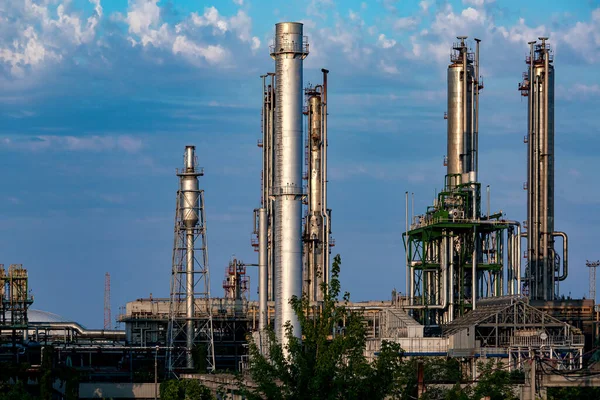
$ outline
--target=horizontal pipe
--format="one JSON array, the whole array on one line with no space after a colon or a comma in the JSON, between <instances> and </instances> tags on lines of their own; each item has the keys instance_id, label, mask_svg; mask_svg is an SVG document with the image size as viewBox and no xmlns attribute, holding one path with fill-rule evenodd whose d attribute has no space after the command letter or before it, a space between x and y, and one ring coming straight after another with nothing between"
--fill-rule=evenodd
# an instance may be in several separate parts
<instances>
[{"instance_id":1,"label":"horizontal pipe","mask_svg":"<svg viewBox=\"0 0 600 400\"><path fill-rule=\"evenodd\" d=\"M85 338L100 338L120 340L125 340L126 334L125 330L87 330L77 323L73 322L55 322L49 323L45 322L41 323L35 322L29 322L29 328L46 329L51 330L70 329L74 330L81 336Z\"/></svg>"}]
</instances>

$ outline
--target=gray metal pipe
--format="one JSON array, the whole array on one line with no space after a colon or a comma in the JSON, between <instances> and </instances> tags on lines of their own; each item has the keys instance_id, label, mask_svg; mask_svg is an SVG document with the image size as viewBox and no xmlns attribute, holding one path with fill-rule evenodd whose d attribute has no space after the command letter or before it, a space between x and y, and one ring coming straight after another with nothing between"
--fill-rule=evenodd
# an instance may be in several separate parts
<instances>
[{"instance_id":1,"label":"gray metal pipe","mask_svg":"<svg viewBox=\"0 0 600 400\"><path fill-rule=\"evenodd\" d=\"M475 172L475 182L478 178L478 145L479 123L479 85L480 73L479 68L480 58L479 60L480 52L480 44L481 40L475 37L476 45L476 57L475 74L474 78L475 82L475 93L476 97L475 108L475 118L474 141L475 144L473 149L474 153L474 160L473 169Z\"/></svg>"},{"instance_id":2,"label":"gray metal pipe","mask_svg":"<svg viewBox=\"0 0 600 400\"><path fill-rule=\"evenodd\" d=\"M407 298L412 298L413 294L409 290L409 282L411 273L410 268L409 253L410 255L409 244L409 221L408 200L409 202L408 194L408 190L405 193L405 255L406 275L405 288L406 292L404 293L409 297Z\"/></svg>"},{"instance_id":3,"label":"gray metal pipe","mask_svg":"<svg viewBox=\"0 0 600 400\"><path fill-rule=\"evenodd\" d=\"M193 368L193 360L192 353L194 336L194 234L192 230L188 230L186 233L186 320L187 318L186 327L186 364L187 368Z\"/></svg>"},{"instance_id":4,"label":"gray metal pipe","mask_svg":"<svg viewBox=\"0 0 600 400\"><path fill-rule=\"evenodd\" d=\"M70 329L76 331L81 337L86 338L108 339L124 341L126 337L126 332L119 330L90 330L86 329L76 322L29 322L29 327L34 327L39 330L41 329L52 330L63 330Z\"/></svg>"},{"instance_id":5,"label":"gray metal pipe","mask_svg":"<svg viewBox=\"0 0 600 400\"><path fill-rule=\"evenodd\" d=\"M563 241L563 270L562 274L558 277L558 281L564 281L568 275L568 237L566 233L558 231L556 231L552 233L553 237L558 237L558 236L562 237Z\"/></svg>"},{"instance_id":6,"label":"gray metal pipe","mask_svg":"<svg viewBox=\"0 0 600 400\"><path fill-rule=\"evenodd\" d=\"M540 38L542 41L544 61L543 99L543 139L542 169L543 171L541 180L543 187L541 191L542 203L542 216L543 226L542 235L543 255L544 277L544 283L545 299L554 299L554 266L549 264L549 238L551 234L548 223L548 187L549 183L548 156L548 141L549 137L548 132L548 102L549 98L548 93L549 71L549 56L545 42L546 38ZM552 282L549 281L552 276Z\"/></svg>"},{"instance_id":7,"label":"gray metal pipe","mask_svg":"<svg viewBox=\"0 0 600 400\"><path fill-rule=\"evenodd\" d=\"M324 68L320 70L323 74L323 86L322 105L323 109L322 114L323 123L322 136L322 166L323 176L322 180L323 186L323 200L322 209L323 219L325 223L324 231L325 233L323 255L323 271L325 283L328 285L330 280L330 237L331 223L328 210L327 193L328 180L327 169L328 164L327 160L328 146L328 126L327 122L328 118L328 70Z\"/></svg>"},{"instance_id":8,"label":"gray metal pipe","mask_svg":"<svg viewBox=\"0 0 600 400\"><path fill-rule=\"evenodd\" d=\"M267 215L265 207L258 210L259 228L259 327L260 335L262 335L267 326L268 312L268 307L267 298L268 292L267 287L268 283L267 270L267 245L268 247L267 239Z\"/></svg>"}]
</instances>

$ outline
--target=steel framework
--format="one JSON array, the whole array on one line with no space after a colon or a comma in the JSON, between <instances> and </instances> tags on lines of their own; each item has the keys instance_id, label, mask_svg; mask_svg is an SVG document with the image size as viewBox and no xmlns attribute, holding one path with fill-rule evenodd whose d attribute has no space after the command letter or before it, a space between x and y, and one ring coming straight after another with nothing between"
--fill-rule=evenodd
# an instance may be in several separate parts
<instances>
[{"instance_id":1,"label":"steel framework","mask_svg":"<svg viewBox=\"0 0 600 400\"><path fill-rule=\"evenodd\" d=\"M194 146L186 146L183 169L176 172L179 178L179 189L177 193L176 204L170 297L168 330L167 370L171 376L180 371L194 369L193 353L196 346L205 346L207 370L214 371L215 363L213 328L213 319L211 303L204 198L204 191L198 188L198 177L204 174L202 169L198 169Z\"/></svg>"}]
</instances>

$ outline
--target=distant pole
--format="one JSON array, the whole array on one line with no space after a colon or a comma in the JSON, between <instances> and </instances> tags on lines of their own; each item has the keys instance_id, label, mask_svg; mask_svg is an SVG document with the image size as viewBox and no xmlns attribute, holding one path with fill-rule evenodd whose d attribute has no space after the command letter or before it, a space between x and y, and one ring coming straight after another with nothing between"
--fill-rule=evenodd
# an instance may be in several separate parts
<instances>
[{"instance_id":1,"label":"distant pole","mask_svg":"<svg viewBox=\"0 0 600 400\"><path fill-rule=\"evenodd\" d=\"M111 316L110 293L110 274L107 272L105 275L105 279L104 300L104 330L111 330Z\"/></svg>"}]
</instances>

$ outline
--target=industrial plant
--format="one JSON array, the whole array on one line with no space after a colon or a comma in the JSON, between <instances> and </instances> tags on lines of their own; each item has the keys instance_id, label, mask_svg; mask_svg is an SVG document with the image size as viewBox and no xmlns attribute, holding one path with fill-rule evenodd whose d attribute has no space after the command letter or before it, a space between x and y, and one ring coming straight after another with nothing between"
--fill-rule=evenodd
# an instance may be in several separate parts
<instances>
[{"instance_id":1,"label":"industrial plant","mask_svg":"<svg viewBox=\"0 0 600 400\"><path fill-rule=\"evenodd\" d=\"M193 144L183 149L183 162L173 178L179 180L174 210L174 239L168 297L132 299L118 318L125 330L111 330L110 314L104 330L88 330L72 321L31 309L33 302L26 269L22 265L0 266L0 361L41 365L43 349L51 346L56 361L81 370L80 398L93 398L98 389L103 397L124 397L124 387L138 398L155 398L153 381L219 371L243 372L248 365L248 343L252 339L266 355L267 332L272 330L280 342L286 345L286 324L291 324L294 336L302 338L300 323L289 300L304 296L316 308L323 300L323 288L331 280L331 253L335 243L332 228L332 210L328 202L328 69L322 68L322 82L307 86L303 80L303 62L310 53L302 22L278 22L269 54L274 61L274 71L261 75L262 104L256 104L257 116L260 109L261 132L258 144L262 157L258 208L248 211L254 222L251 244L256 253L256 260L232 259L226 269L222 297L211 292L210 277L222 273L209 266L210 215L205 212L202 159ZM524 75L518 89L528 102L527 115L523 115L527 159L521 160L527 177L527 220L522 223L497 210L491 210L489 186L479 180L479 155L480 97L485 89L480 73L480 40L459 36L452 46L447 71L447 88L445 177L432 203L422 214L414 215L406 192L406 225L397 227L406 253L402 265L394 265L406 274L405 291L370 301L348 303L348 308L362 314L368 337L365 357L375 360L384 341L397 342L407 357L455 357L473 380L477 378L479 360L500 359L509 371L524 370L535 356L550 359L556 372L583 369L585 353L594 347L598 313L593 299L561 299L558 284L568 278L568 235L554 228L561 225L554 212L554 59L548 37L531 42ZM251 300L247 267L258 267L258 301ZM147 369L155 373L146 378L138 372ZM150 382L128 388L130 382Z\"/></svg>"}]
</instances>

